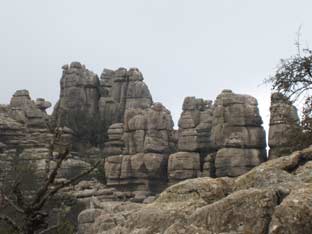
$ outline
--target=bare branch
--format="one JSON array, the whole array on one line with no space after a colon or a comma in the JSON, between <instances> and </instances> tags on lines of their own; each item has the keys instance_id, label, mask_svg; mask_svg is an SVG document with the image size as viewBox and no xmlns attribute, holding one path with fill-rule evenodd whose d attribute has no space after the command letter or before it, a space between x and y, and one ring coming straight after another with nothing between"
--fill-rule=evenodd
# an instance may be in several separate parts
<instances>
[{"instance_id":1,"label":"bare branch","mask_svg":"<svg viewBox=\"0 0 312 234\"><path fill-rule=\"evenodd\" d=\"M18 208L19 207L23 210L25 210L25 200L23 195L20 189L20 182L16 182L13 187L13 191L12 189L14 195L15 195Z\"/></svg>"},{"instance_id":2,"label":"bare branch","mask_svg":"<svg viewBox=\"0 0 312 234\"><path fill-rule=\"evenodd\" d=\"M40 234L48 233L55 230L61 226L60 224L56 224L56 225L50 227L44 230L39 233Z\"/></svg>"},{"instance_id":3,"label":"bare branch","mask_svg":"<svg viewBox=\"0 0 312 234\"><path fill-rule=\"evenodd\" d=\"M19 231L17 232L21 233L21 228L8 216L4 215L0 215L0 221L2 221L6 223L16 231Z\"/></svg>"},{"instance_id":4,"label":"bare branch","mask_svg":"<svg viewBox=\"0 0 312 234\"><path fill-rule=\"evenodd\" d=\"M93 166L88 170L81 174L80 174L65 182L63 182L59 185L54 188L49 192L45 194L41 201L36 204L34 204L34 209L36 209L37 210L42 208L46 202L52 198L58 191L70 185L75 183L76 181L89 174L96 168L99 166L102 161L103 160L100 160L96 162L94 166Z\"/></svg>"},{"instance_id":5,"label":"bare branch","mask_svg":"<svg viewBox=\"0 0 312 234\"><path fill-rule=\"evenodd\" d=\"M22 214L23 214L25 213L23 209L23 208L20 207L13 202L15 201L13 201L4 194L3 195L3 199L12 207L18 212Z\"/></svg>"},{"instance_id":6,"label":"bare branch","mask_svg":"<svg viewBox=\"0 0 312 234\"><path fill-rule=\"evenodd\" d=\"M46 182L43 186L38 192L35 199L34 200L32 204L33 205L34 205L41 201L40 200L44 197L48 190L50 185L53 184L59 170L61 166L63 161L65 160L69 153L68 149L63 153L58 155L58 159L59 158L56 165L49 176L48 177Z\"/></svg>"},{"instance_id":7,"label":"bare branch","mask_svg":"<svg viewBox=\"0 0 312 234\"><path fill-rule=\"evenodd\" d=\"M295 43L296 48L297 46L297 52L299 57L301 54L301 41L300 43L301 39L301 35L302 25L300 25L297 31L296 35L297 37Z\"/></svg>"}]
</instances>

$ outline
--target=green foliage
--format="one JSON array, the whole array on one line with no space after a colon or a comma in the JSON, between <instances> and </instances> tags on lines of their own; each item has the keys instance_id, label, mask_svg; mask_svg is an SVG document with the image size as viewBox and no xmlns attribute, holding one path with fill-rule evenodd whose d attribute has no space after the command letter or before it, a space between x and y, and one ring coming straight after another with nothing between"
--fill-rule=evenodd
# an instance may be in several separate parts
<instances>
[{"instance_id":1,"label":"green foliage","mask_svg":"<svg viewBox=\"0 0 312 234\"><path fill-rule=\"evenodd\" d=\"M296 43L298 51L297 54L286 59L282 59L276 70L275 74L264 82L272 84L272 90L279 92L288 97L292 103L296 103L298 105L303 105L301 116L300 129L294 132L290 137L294 146L291 150L295 150L300 149L307 147L312 144L312 92L311 94L312 86L312 50L305 48L306 49L301 49L299 40L299 36Z\"/></svg>"},{"instance_id":2,"label":"green foliage","mask_svg":"<svg viewBox=\"0 0 312 234\"><path fill-rule=\"evenodd\" d=\"M272 84L272 89L277 91L283 94L293 101L297 101L298 97L305 96L312 88L312 51L308 48L302 48L300 40L301 34L301 26L300 26L297 33L297 39L295 43L297 49L297 53L295 55L285 59L281 59L273 76L269 77L270 78L265 81Z\"/></svg>"}]
</instances>

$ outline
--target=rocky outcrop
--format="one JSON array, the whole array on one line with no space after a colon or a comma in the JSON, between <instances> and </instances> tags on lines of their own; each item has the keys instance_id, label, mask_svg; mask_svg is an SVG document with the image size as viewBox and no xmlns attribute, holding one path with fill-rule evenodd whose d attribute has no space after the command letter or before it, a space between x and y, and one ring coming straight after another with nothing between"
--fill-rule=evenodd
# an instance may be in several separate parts
<instances>
[{"instance_id":1,"label":"rocky outcrop","mask_svg":"<svg viewBox=\"0 0 312 234\"><path fill-rule=\"evenodd\" d=\"M104 145L108 148L104 151L108 154L105 163L105 171L108 185L115 186L122 186L127 189L144 190L158 192L165 187L167 176L167 167L168 155L174 150L175 146L173 136L173 123L170 112L160 103L154 103L149 109L137 109L131 108L126 110L123 127L121 124L113 124L109 129L108 133L109 141Z\"/></svg>"},{"instance_id":2,"label":"rocky outcrop","mask_svg":"<svg viewBox=\"0 0 312 234\"><path fill-rule=\"evenodd\" d=\"M183 109L179 123L179 129L177 134L173 129L173 125L169 111L160 104L154 103L148 88L144 82L142 73L136 68L128 69L120 68L115 71L105 69L99 79L96 75L77 62L73 62L70 66L63 66L63 76L61 80L61 90L60 99L53 112L54 122L61 126L67 126L73 129L76 138L75 142L82 140L85 144L75 149L80 151L91 146L103 146L104 152L107 157L115 156L106 160L108 183L112 185L129 180L136 181L138 174L133 175L133 168L138 167L141 172L145 171L143 177L159 177L159 171L157 170L158 175L151 175L142 155L152 154L156 161L154 167L163 167L162 171L166 169L169 155L178 151L181 154L173 155L169 162L169 170L160 173L165 179L169 174L169 180L174 182L191 177L204 176L238 176L265 160L265 136L257 106L257 101L250 96L234 94L230 91L224 91L217 99L213 107L211 101L189 97L184 100ZM193 173L190 173L190 166L186 164L187 151L193 164ZM132 163L134 157L141 162L136 165Z\"/></svg>"},{"instance_id":3,"label":"rocky outcrop","mask_svg":"<svg viewBox=\"0 0 312 234\"><path fill-rule=\"evenodd\" d=\"M158 193L168 185L190 178L205 176L216 177L241 175L265 160L265 136L262 126L262 120L258 113L257 102L253 97L235 94L228 90L222 91L213 106L211 101L193 97L185 98L179 123L179 131L174 130L170 112L161 103L154 103L148 88L144 82L142 73L136 68L128 69L120 68L115 71L105 69L100 77L78 62L73 62L69 65L64 65L61 86L60 98L54 109L51 121L45 110L52 105L43 99L32 101L27 90L19 90L13 95L10 105L0 107L1 116L0 131L1 152L11 148L22 147L46 152L52 136L47 127L49 122L53 122L52 127L60 127L64 130L69 130L66 142L70 141L74 143L71 154L73 159L89 162L106 157L104 168L108 186L114 186L124 190L152 192ZM72 161L72 165L77 165L82 163ZM45 156L40 160L45 160Z\"/></svg>"},{"instance_id":4,"label":"rocky outcrop","mask_svg":"<svg viewBox=\"0 0 312 234\"><path fill-rule=\"evenodd\" d=\"M40 98L35 101L31 100L28 90L17 90L11 99L9 107L9 115L14 119L19 122L25 124L29 128L47 128L48 116L45 110L50 107L51 107L51 103L44 100Z\"/></svg>"},{"instance_id":5,"label":"rocky outcrop","mask_svg":"<svg viewBox=\"0 0 312 234\"><path fill-rule=\"evenodd\" d=\"M162 233L166 234L183 233L308 233L312 228L309 221L312 215L311 200L311 187L312 149L297 152L287 157L279 158L291 149L292 135L298 133L298 118L296 110L288 100L280 94L272 94L269 142L270 148L270 160L266 162L266 140L256 99L247 95L236 94L229 90L224 90L214 102L192 97L185 98L177 130L173 130L173 123L170 112L160 103L154 102L141 72L135 68L130 69L120 68L115 71L105 69L100 77L78 62L63 66L60 97L51 117L45 112L52 104L41 98L32 101L28 90L18 90L13 96L9 105L0 105L0 184L10 183L9 177L10 171L16 157L23 163L23 168L31 167L36 178L31 185L34 190L38 187L37 178L42 180L47 168L47 162L54 166L54 156L68 148L72 151L64 162L58 173L56 183L61 183L90 168L90 163L105 158L104 166L96 170L77 185L62 190L62 195L68 195L81 203L86 207L91 207L79 215L79 230L81 234L94 233ZM49 144L53 136L48 127L54 127L59 138L55 143L54 151L50 162ZM19 147L23 149L21 153L16 153ZM70 148L73 141L75 147Z\"/></svg>"},{"instance_id":6,"label":"rocky outcrop","mask_svg":"<svg viewBox=\"0 0 312 234\"><path fill-rule=\"evenodd\" d=\"M185 180L168 188L151 204L141 205L130 203L101 203L95 208L83 212L79 217L79 234L100 233L133 233L161 233L165 234L192 233L208 234L217 233L249 233L260 234L264 233L275 234L289 233L296 234L309 234L312 228L310 220L312 216L311 195L311 174L304 173L311 166L307 166L312 160L312 150L310 148L296 152L291 155L266 162L237 178L219 178L213 179L208 177Z\"/></svg>"},{"instance_id":7,"label":"rocky outcrop","mask_svg":"<svg viewBox=\"0 0 312 234\"><path fill-rule=\"evenodd\" d=\"M0 109L0 140L1 144L0 151L0 182L7 177L12 169L13 164L22 163L26 172L28 167L30 171L39 178L45 173L46 166L46 162L49 156L49 148L53 135L48 127L49 127L49 117L45 110L51 106L51 103L39 97L36 101L32 100L28 91L26 90L17 90L11 98L10 104L5 106L3 104ZM55 142L54 148L55 152L62 152L64 148L70 146L72 142L72 131L66 127L58 129L59 138ZM72 158L65 161L59 176L69 177L65 175L74 174L70 172L73 168L87 168L81 161Z\"/></svg>"},{"instance_id":8,"label":"rocky outcrop","mask_svg":"<svg viewBox=\"0 0 312 234\"><path fill-rule=\"evenodd\" d=\"M29 92L26 90L17 90L12 97L9 105L2 105L0 109L0 140L8 149L25 148L38 148L47 146L51 138L48 128L49 117L47 113L46 114L46 109L50 107L51 103L42 99L37 99L37 101L33 101L30 96Z\"/></svg>"},{"instance_id":9,"label":"rocky outcrop","mask_svg":"<svg viewBox=\"0 0 312 234\"><path fill-rule=\"evenodd\" d=\"M199 177L201 174L204 157L210 152L214 150L214 147L211 143L210 135L211 133L213 111L212 110L212 101L200 99L193 97L186 97L184 101L182 109L183 109L178 125L179 125L178 136L178 145L177 150L180 152L170 155L168 166L168 177L171 183L174 183L186 179Z\"/></svg>"},{"instance_id":10,"label":"rocky outcrop","mask_svg":"<svg viewBox=\"0 0 312 234\"><path fill-rule=\"evenodd\" d=\"M101 117L107 125L124 121L124 114L127 109L146 109L150 107L153 102L152 97L148 88L144 81L142 73L136 68L132 68L128 70L124 68L120 68L115 71L104 69L104 70L101 76L100 85L100 89L101 97L99 101L99 110Z\"/></svg>"},{"instance_id":11,"label":"rocky outcrop","mask_svg":"<svg viewBox=\"0 0 312 234\"><path fill-rule=\"evenodd\" d=\"M170 181L170 182L174 183L183 180L191 178L196 178L200 176L200 157L199 153L195 152L177 152L179 153L172 154L170 155L168 165L168 177Z\"/></svg>"},{"instance_id":12,"label":"rocky outcrop","mask_svg":"<svg viewBox=\"0 0 312 234\"><path fill-rule=\"evenodd\" d=\"M215 175L210 175L219 177L226 176L237 176L243 174L266 160L266 147L265 132L262 126L262 120L259 113L257 100L253 97L246 95L235 94L230 90L224 90L217 98L214 104L213 119L213 125L211 131L211 138L212 142L218 150L215 155L207 156L211 158L206 159L208 165L204 167L211 169L211 160L213 160Z\"/></svg>"},{"instance_id":13,"label":"rocky outcrop","mask_svg":"<svg viewBox=\"0 0 312 234\"><path fill-rule=\"evenodd\" d=\"M224 90L217 98L214 104L210 101L206 101L192 97L187 97L184 102L183 107L183 112L179 121L178 149L179 153L170 156L169 161L169 180L174 181L201 176L219 177L226 176L239 176L266 160L266 146L265 133L262 124L262 120L259 114L256 99L250 96L235 94L229 90Z\"/></svg>"},{"instance_id":14,"label":"rocky outcrop","mask_svg":"<svg viewBox=\"0 0 312 234\"><path fill-rule=\"evenodd\" d=\"M60 98L54 109L53 116L55 126L66 126L70 128L74 131L76 137L75 141L81 144L76 144L79 151L86 147L95 146L102 146L108 138L107 131L110 125L117 123L122 123L124 120L124 115L127 109L137 108L144 109L149 108L153 102L148 88L143 81L143 77L140 71L135 68L128 70L121 68L115 71L105 69L99 79L97 75L78 62L74 62L69 65L63 65L63 75L61 79L61 85Z\"/></svg>"},{"instance_id":15,"label":"rocky outcrop","mask_svg":"<svg viewBox=\"0 0 312 234\"><path fill-rule=\"evenodd\" d=\"M204 153L210 152L213 147L210 141L210 135L212 124L212 101L208 100L198 99L194 97L186 97L183 104L183 111L180 118L178 125L179 125L178 146L178 150L182 152L199 152Z\"/></svg>"},{"instance_id":16,"label":"rocky outcrop","mask_svg":"<svg viewBox=\"0 0 312 234\"><path fill-rule=\"evenodd\" d=\"M270 147L269 155L269 159L272 159L289 154L294 145L294 137L298 136L299 132L299 119L296 107L291 103L287 97L280 93L273 93L271 96L270 117L269 138L268 143Z\"/></svg>"},{"instance_id":17,"label":"rocky outcrop","mask_svg":"<svg viewBox=\"0 0 312 234\"><path fill-rule=\"evenodd\" d=\"M98 101L100 96L99 89L99 79L97 75L78 62L73 62L69 65L63 65L63 74L60 83L60 98L56 105L55 105L52 117L54 126L57 127L63 127L65 126L70 128L74 131L75 141L75 145L78 151L81 143L84 146L91 144L98 144L99 130Z\"/></svg>"}]
</instances>

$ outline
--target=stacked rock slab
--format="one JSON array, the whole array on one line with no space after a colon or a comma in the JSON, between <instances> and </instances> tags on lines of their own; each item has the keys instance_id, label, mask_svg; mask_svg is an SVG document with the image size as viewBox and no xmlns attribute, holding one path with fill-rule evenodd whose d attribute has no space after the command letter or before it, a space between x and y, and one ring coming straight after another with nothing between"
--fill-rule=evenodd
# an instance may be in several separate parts
<instances>
[{"instance_id":1,"label":"stacked rock slab","mask_svg":"<svg viewBox=\"0 0 312 234\"><path fill-rule=\"evenodd\" d=\"M107 139L107 131L109 126L116 123L122 123L126 109L133 108L138 108L145 109L150 107L152 103L152 99L148 88L143 81L143 77L141 73L138 69L134 68L128 70L124 68L120 68L115 71L106 69L105 68L99 80L97 75L78 62L73 62L69 65L63 65L63 75L61 79L61 87L60 98L55 107L53 114L54 124L61 127L66 126L72 129L75 133L77 142L83 143L81 148L102 145Z\"/></svg>"},{"instance_id":2,"label":"stacked rock slab","mask_svg":"<svg viewBox=\"0 0 312 234\"><path fill-rule=\"evenodd\" d=\"M90 71L78 62L72 62L69 67L67 64L63 66L63 74L60 83L60 98L55 107L54 106L53 119L54 125L58 127L68 127L74 131L76 137L75 141L82 144L84 146L91 143L96 144L98 139L98 125L99 121L98 112L98 101L100 96L99 91L99 80L97 75L91 71ZM79 143L76 147L80 147Z\"/></svg>"},{"instance_id":3,"label":"stacked rock slab","mask_svg":"<svg viewBox=\"0 0 312 234\"><path fill-rule=\"evenodd\" d=\"M271 95L270 118L269 138L268 142L270 147L269 155L269 159L272 159L289 154L293 145L293 137L295 137L298 132L299 128L299 119L296 107L291 103L287 97L280 93L274 93Z\"/></svg>"},{"instance_id":4,"label":"stacked rock slab","mask_svg":"<svg viewBox=\"0 0 312 234\"><path fill-rule=\"evenodd\" d=\"M115 123L122 123L124 120L124 114L127 109L146 109L150 107L153 102L150 92L147 86L144 82L143 76L141 72L136 68L132 68L128 70L124 68L120 68L115 71L104 69L100 81L100 90L99 111L102 121L108 126Z\"/></svg>"},{"instance_id":5,"label":"stacked rock slab","mask_svg":"<svg viewBox=\"0 0 312 234\"><path fill-rule=\"evenodd\" d=\"M198 177L202 171L203 159L213 148L210 138L212 123L212 101L198 99L194 97L186 97L183 104L183 111L179 120L178 141L178 152L169 156L168 171L169 181L174 182L190 178Z\"/></svg>"},{"instance_id":6,"label":"stacked rock slab","mask_svg":"<svg viewBox=\"0 0 312 234\"><path fill-rule=\"evenodd\" d=\"M213 119L213 125L211 133L211 140L218 150L216 155L207 155L207 164L211 165L211 161L214 161L215 177L229 176L238 176L243 174L266 160L266 147L265 132L262 126L262 120L259 113L257 100L253 97L246 95L235 94L230 90L224 90L217 98L214 104Z\"/></svg>"},{"instance_id":7,"label":"stacked rock slab","mask_svg":"<svg viewBox=\"0 0 312 234\"><path fill-rule=\"evenodd\" d=\"M24 124L29 128L47 128L48 115L45 110L50 107L51 107L51 103L44 100L44 99L40 98L35 101L31 100L28 90L17 90L11 99L10 104L10 114L15 120Z\"/></svg>"},{"instance_id":8,"label":"stacked rock slab","mask_svg":"<svg viewBox=\"0 0 312 234\"><path fill-rule=\"evenodd\" d=\"M2 105L0 109L0 142L6 145L8 149L41 147L45 147L49 143L50 137L49 131L47 129L49 118L45 110L51 106L51 103L46 101L43 99L37 99L37 101L31 100L29 92L26 90L17 90L12 98L9 105Z\"/></svg>"},{"instance_id":9,"label":"stacked rock slab","mask_svg":"<svg viewBox=\"0 0 312 234\"><path fill-rule=\"evenodd\" d=\"M120 124L115 124L110 127L108 132L110 140L106 145L109 146L107 151L112 154L106 158L105 169L107 184L111 186L118 186L130 190L142 190L146 191L159 192L166 186L167 178L167 164L169 155L175 148L173 133L173 123L170 112L160 103L154 103L149 109L138 109L130 108L126 110L122 130ZM119 150L117 146L121 142Z\"/></svg>"},{"instance_id":10,"label":"stacked rock slab","mask_svg":"<svg viewBox=\"0 0 312 234\"><path fill-rule=\"evenodd\" d=\"M28 91L26 90L18 90L12 97L9 105L2 105L0 109L0 131L1 153L2 153L0 161L4 167L9 166L10 161L17 150L20 151L18 158L26 165L31 165L37 175L44 172L47 158L49 153L49 148L53 135L48 127L49 117L45 110L51 106L51 103L39 97L36 101L32 100ZM60 128L58 131L59 138L55 139L54 152L61 152L72 144L72 131L67 128ZM77 163L73 166L73 160L69 160L64 163L62 170L68 174L72 166L77 168ZM5 169L10 170L10 168Z\"/></svg>"}]
</instances>

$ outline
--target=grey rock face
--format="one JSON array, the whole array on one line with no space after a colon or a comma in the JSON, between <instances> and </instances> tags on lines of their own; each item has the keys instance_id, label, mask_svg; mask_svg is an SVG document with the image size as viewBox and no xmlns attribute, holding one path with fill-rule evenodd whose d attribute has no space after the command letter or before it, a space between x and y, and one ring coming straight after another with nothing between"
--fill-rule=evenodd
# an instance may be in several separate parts
<instances>
[{"instance_id":1,"label":"grey rock face","mask_svg":"<svg viewBox=\"0 0 312 234\"><path fill-rule=\"evenodd\" d=\"M293 141L292 137L295 137L299 132L299 119L296 107L292 105L292 104L287 97L279 93L274 93L271 95L270 118L269 138L268 142L270 147L269 158L272 159L282 156L286 155L291 152L289 151L293 145Z\"/></svg>"},{"instance_id":2,"label":"grey rock face","mask_svg":"<svg viewBox=\"0 0 312 234\"><path fill-rule=\"evenodd\" d=\"M173 123L170 112L160 103L154 103L149 109L127 109L125 113L124 123L114 124L109 128L108 134L109 140L105 143L106 149L104 149L107 155L105 166L105 171L108 185L113 186L118 186L122 185L135 190L161 190L166 183L167 175L167 167L168 155L174 150L173 129Z\"/></svg>"},{"instance_id":3,"label":"grey rock face","mask_svg":"<svg viewBox=\"0 0 312 234\"><path fill-rule=\"evenodd\" d=\"M94 218L94 208L81 214L88 216L79 223L80 234L95 233L118 233L122 234L149 233L162 233L167 234L190 233L210 234L217 233L248 233L261 234L265 233L274 234L291 233L298 234L304 233L308 234L311 230L312 207L311 198L312 189L311 184L311 173L301 174L305 171L309 171L312 158L312 150L309 148L278 159L270 160L254 168L247 173L236 178L230 178L224 177L215 179L207 177L186 180L169 187L159 195L154 202L148 204L116 203L113 206L104 201L99 215ZM307 164L302 165L303 161Z\"/></svg>"},{"instance_id":4,"label":"grey rock face","mask_svg":"<svg viewBox=\"0 0 312 234\"><path fill-rule=\"evenodd\" d=\"M179 173L176 173L174 168L169 166L168 170L169 180L174 181L180 179L192 178L199 176L209 176L213 177L232 176L238 176L248 171L262 162L266 160L266 148L265 133L262 124L262 120L259 114L256 99L250 96L235 94L229 90L224 90L217 98L213 106L211 101L207 101L193 97L186 97L183 104L183 111L179 121L178 150L184 155L182 160L177 155L170 155L169 160L169 165L181 164L181 161L185 162L185 171L183 176L183 169L179 167ZM194 158L193 153L199 154L198 166L192 174L186 168Z\"/></svg>"},{"instance_id":5,"label":"grey rock face","mask_svg":"<svg viewBox=\"0 0 312 234\"><path fill-rule=\"evenodd\" d=\"M265 149L266 145L265 134L262 124L262 120L259 114L257 100L251 96L235 94L229 90L224 90L217 98L214 104L213 119L213 124L211 132L211 138L212 142L218 150L215 159L215 176L219 177L226 176L239 176L266 160L266 153Z\"/></svg>"},{"instance_id":6,"label":"grey rock face","mask_svg":"<svg viewBox=\"0 0 312 234\"><path fill-rule=\"evenodd\" d=\"M60 98L53 111L53 117L54 125L62 127L66 126L70 128L74 131L76 137L76 141L86 143L97 143L99 119L98 112L98 101L100 97L99 88L99 80L97 75L91 71L90 71L78 62L72 62L69 67L68 65L63 66L63 74L60 83Z\"/></svg>"},{"instance_id":7,"label":"grey rock face","mask_svg":"<svg viewBox=\"0 0 312 234\"><path fill-rule=\"evenodd\" d=\"M123 122L125 113L127 109L146 109L150 107L153 102L152 97L149 90L147 86L143 81L143 76L141 72L136 68L132 68L128 70L124 68L120 68L115 71L104 69L100 79L100 91L101 95L99 102L99 111L101 118L108 126L114 123Z\"/></svg>"},{"instance_id":8,"label":"grey rock face","mask_svg":"<svg viewBox=\"0 0 312 234\"><path fill-rule=\"evenodd\" d=\"M107 157L105 164L108 185L131 184L146 187L146 183L152 178L164 179L166 173L167 155L173 147L171 143L173 123L169 111L158 103L153 104L151 95L147 86L143 81L143 75L137 68L128 69L120 68L115 71L105 69L99 78L93 73L76 61L71 64L63 66L63 75L61 81L61 90L60 99L55 108L53 115L56 124L69 127L73 130L78 142L82 140L83 145L78 145L78 150L102 144L104 153Z\"/></svg>"},{"instance_id":9,"label":"grey rock face","mask_svg":"<svg viewBox=\"0 0 312 234\"><path fill-rule=\"evenodd\" d=\"M107 132L108 136L108 138L107 142L104 143L104 154L109 156L117 155L121 155L123 152L124 147L123 134L124 134L123 123L116 123L114 124L113 124L109 127Z\"/></svg>"},{"instance_id":10,"label":"grey rock face","mask_svg":"<svg viewBox=\"0 0 312 234\"><path fill-rule=\"evenodd\" d=\"M36 101L31 100L29 92L26 90L17 90L12 97L9 105L4 106L3 104L0 108L0 142L6 145L6 149L27 148L37 147L41 148L47 146L51 136L47 128L48 126L49 117L45 111L51 104L43 99L40 99L44 107L41 104L39 108Z\"/></svg>"},{"instance_id":11,"label":"grey rock face","mask_svg":"<svg viewBox=\"0 0 312 234\"><path fill-rule=\"evenodd\" d=\"M102 145L108 138L107 131L110 125L117 123L123 123L124 119L124 115L127 109L146 109L150 107L152 103L152 98L147 86L143 81L143 77L141 73L138 69L134 68L128 70L121 68L115 71L105 69L99 79L97 75L78 62L74 62L69 65L63 66L63 75L61 79L61 90L59 102L56 104L53 116L55 125L69 127L74 130L77 140L92 146Z\"/></svg>"},{"instance_id":12,"label":"grey rock face","mask_svg":"<svg viewBox=\"0 0 312 234\"><path fill-rule=\"evenodd\" d=\"M179 126L178 151L182 151L197 152L203 151L207 152L207 151L211 150L212 146L210 142L210 135L212 124L212 101L208 100L198 99L194 97L186 97L183 104L183 110L178 124Z\"/></svg>"},{"instance_id":13,"label":"grey rock face","mask_svg":"<svg viewBox=\"0 0 312 234\"><path fill-rule=\"evenodd\" d=\"M168 165L168 177L171 182L178 182L186 179L199 177L200 167L200 157L199 153L193 152L177 152L179 153L172 154L170 155Z\"/></svg>"},{"instance_id":14,"label":"grey rock face","mask_svg":"<svg viewBox=\"0 0 312 234\"><path fill-rule=\"evenodd\" d=\"M212 124L212 117L213 113L212 108L212 101L191 97L186 97L182 106L183 111L178 124L179 128L178 133L178 153L170 155L169 160L168 173L169 181L172 183L189 178L194 178L200 176L203 162L202 161L203 157L207 155L207 153L212 151L214 147L211 143L210 137Z\"/></svg>"},{"instance_id":15,"label":"grey rock face","mask_svg":"<svg viewBox=\"0 0 312 234\"><path fill-rule=\"evenodd\" d=\"M36 101L31 100L28 90L17 90L11 99L9 107L9 113L10 117L23 124L27 127L36 128L47 128L48 116L45 110L51 106L51 104L43 99L39 99L35 102Z\"/></svg>"}]
</instances>

